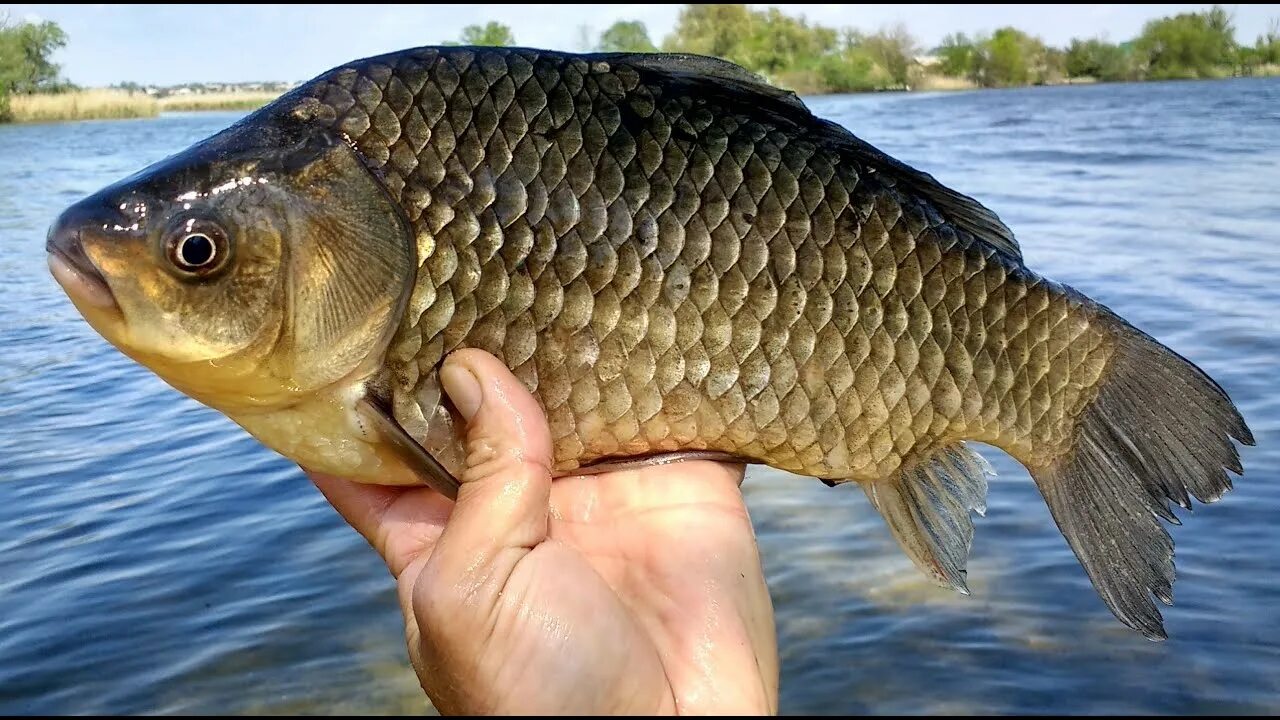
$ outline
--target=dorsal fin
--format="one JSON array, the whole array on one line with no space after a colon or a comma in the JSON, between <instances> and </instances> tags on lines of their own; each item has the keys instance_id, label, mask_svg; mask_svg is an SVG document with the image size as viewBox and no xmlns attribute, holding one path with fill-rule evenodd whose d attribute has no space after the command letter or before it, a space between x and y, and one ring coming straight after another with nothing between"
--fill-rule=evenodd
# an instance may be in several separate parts
<instances>
[{"instance_id":1,"label":"dorsal fin","mask_svg":"<svg viewBox=\"0 0 1280 720\"><path fill-rule=\"evenodd\" d=\"M643 68L692 80L715 80L743 93L761 94L786 104L797 110L810 114L804 103L794 92L770 85L766 79L735 63L717 58L687 53L599 53L590 56L591 59Z\"/></svg>"},{"instance_id":2,"label":"dorsal fin","mask_svg":"<svg viewBox=\"0 0 1280 720\"><path fill-rule=\"evenodd\" d=\"M1022 252L1011 229L1004 224L995 213L974 199L944 186L933 177L889 156L832 121L820 120L832 129L831 133L844 135L844 145L864 163L893 178L897 184L928 199L943 216L954 225L967 231L977 238L1018 261L1022 261Z\"/></svg>"},{"instance_id":3,"label":"dorsal fin","mask_svg":"<svg viewBox=\"0 0 1280 720\"><path fill-rule=\"evenodd\" d=\"M698 97L712 96L732 104L751 108L751 112L763 112L801 128L810 129L817 137L850 154L862 165L891 179L894 186L928 200L947 221L1013 259L1022 261L1021 251L1012 231L993 212L974 199L942 185L933 177L887 155L837 123L817 118L795 93L769 85L763 78L732 62L698 55L679 54L600 53L588 57L594 60L623 64L661 74L678 85L684 85Z\"/></svg>"}]
</instances>

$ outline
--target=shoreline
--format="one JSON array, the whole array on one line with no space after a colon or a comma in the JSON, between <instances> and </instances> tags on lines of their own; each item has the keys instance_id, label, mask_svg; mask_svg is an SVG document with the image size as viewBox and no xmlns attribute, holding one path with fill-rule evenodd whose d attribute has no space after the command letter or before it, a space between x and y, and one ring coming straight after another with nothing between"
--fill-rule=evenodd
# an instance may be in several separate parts
<instances>
[{"instance_id":1,"label":"shoreline","mask_svg":"<svg viewBox=\"0 0 1280 720\"><path fill-rule=\"evenodd\" d=\"M68 93L9 97L12 119L0 121L0 125L25 125L94 120L126 120L149 119L172 113L231 111L251 111L266 105L281 95L274 93L214 93L157 98L142 94L116 90L92 89ZM1206 82L1273 78L1280 77L1280 68L1267 68L1263 73L1203 78L1172 78L1108 81L1086 76L1064 79L1058 82L1000 87L985 87L967 79L928 75L916 86L845 92L796 93L802 97L825 97L841 95L936 93L1012 90L1016 89L1159 83Z\"/></svg>"},{"instance_id":2,"label":"shoreline","mask_svg":"<svg viewBox=\"0 0 1280 720\"><path fill-rule=\"evenodd\" d=\"M8 96L8 119L0 124L26 124L88 120L144 119L157 117L165 112L183 112L252 110L264 106L280 96L278 92L217 92L159 97L135 91L98 88L61 93Z\"/></svg>"},{"instance_id":3,"label":"shoreline","mask_svg":"<svg viewBox=\"0 0 1280 720\"><path fill-rule=\"evenodd\" d=\"M845 95L900 94L1020 90L1025 89L1070 87L1088 87L1108 85L1166 84L1171 83L1212 82L1244 80L1260 80L1280 78L1280 68L1275 71L1246 75L1225 75L1218 77L1186 77L1104 81L1091 76L1070 78L1055 82L1033 84L986 87L960 78L943 78L958 81L953 85L943 83L938 85L922 84L907 88L888 88L864 91L796 93L802 97L822 97Z\"/></svg>"}]
</instances>

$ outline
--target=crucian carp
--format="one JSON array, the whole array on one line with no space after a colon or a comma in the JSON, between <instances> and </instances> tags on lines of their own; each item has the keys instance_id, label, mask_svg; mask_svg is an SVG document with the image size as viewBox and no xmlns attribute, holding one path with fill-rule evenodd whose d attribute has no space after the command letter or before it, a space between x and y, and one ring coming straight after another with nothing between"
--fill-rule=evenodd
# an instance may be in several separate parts
<instances>
[{"instance_id":1,"label":"crucian carp","mask_svg":"<svg viewBox=\"0 0 1280 720\"><path fill-rule=\"evenodd\" d=\"M1015 235L988 208L885 154L735 64L689 55L573 54L514 48L427 47L357 61L322 74L224 131L74 204L52 226L46 243L52 272L89 323L111 343L179 390L229 416L260 441L306 467L370 483L425 484L452 495L464 457L459 417L440 390L438 366L456 348L480 348L503 360L540 401L552 430L555 472L564 475L696 457L759 463L834 483L858 482L913 562L942 585L964 590L973 512L985 509L987 466L965 441L988 442L1028 468L1067 541L1115 617L1153 639L1166 635L1154 599L1171 603L1173 543L1160 520L1177 522L1170 506L1218 500L1242 469L1233 440L1252 444L1250 432L1225 392L1197 367L1088 297L1026 268Z\"/></svg>"}]
</instances>

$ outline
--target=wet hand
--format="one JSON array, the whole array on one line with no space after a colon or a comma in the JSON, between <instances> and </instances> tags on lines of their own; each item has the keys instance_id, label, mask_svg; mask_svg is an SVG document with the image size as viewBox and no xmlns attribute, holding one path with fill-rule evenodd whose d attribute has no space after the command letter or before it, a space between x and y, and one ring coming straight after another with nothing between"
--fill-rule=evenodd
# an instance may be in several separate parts
<instances>
[{"instance_id":1,"label":"wet hand","mask_svg":"<svg viewBox=\"0 0 1280 720\"><path fill-rule=\"evenodd\" d=\"M694 462L552 480L550 430L537 402L496 358L473 349L452 354L442 369L442 384L467 422L467 464L456 504L431 490L362 485L327 476L311 476L339 513L379 551L397 580L411 661L427 694L442 713L533 714L707 713L732 714L777 712L778 667L773 613L750 521L740 491L742 465Z\"/></svg>"}]
</instances>

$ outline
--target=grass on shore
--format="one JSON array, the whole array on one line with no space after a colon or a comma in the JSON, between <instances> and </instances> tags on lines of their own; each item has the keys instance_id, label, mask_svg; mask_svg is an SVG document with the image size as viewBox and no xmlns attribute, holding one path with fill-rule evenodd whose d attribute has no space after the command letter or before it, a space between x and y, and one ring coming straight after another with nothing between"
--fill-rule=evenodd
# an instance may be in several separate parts
<instances>
[{"instance_id":1,"label":"grass on shore","mask_svg":"<svg viewBox=\"0 0 1280 720\"><path fill-rule=\"evenodd\" d=\"M9 98L9 107L12 120L16 122L41 122L95 119L109 119L153 117L159 113L159 105L155 99L143 93L130 93L122 90L100 89L92 89L80 91L52 94L14 95Z\"/></svg>"},{"instance_id":2,"label":"grass on shore","mask_svg":"<svg viewBox=\"0 0 1280 720\"><path fill-rule=\"evenodd\" d=\"M14 95L9 98L9 119L15 122L45 122L96 119L117 119L154 117L165 111L244 110L254 109L266 104L278 97L278 93L264 92L236 92L177 95L158 99L144 93L110 89L91 89L64 93L50 94Z\"/></svg>"},{"instance_id":3,"label":"grass on shore","mask_svg":"<svg viewBox=\"0 0 1280 720\"><path fill-rule=\"evenodd\" d=\"M255 109L275 100L280 94L272 92L249 92L225 92L179 95L172 95L160 99L159 106L162 111L246 110Z\"/></svg>"},{"instance_id":4,"label":"grass on shore","mask_svg":"<svg viewBox=\"0 0 1280 720\"><path fill-rule=\"evenodd\" d=\"M977 83L967 78L954 77L931 73L922 73L913 79L911 89L921 91L947 91L970 90L979 88Z\"/></svg>"},{"instance_id":5,"label":"grass on shore","mask_svg":"<svg viewBox=\"0 0 1280 720\"><path fill-rule=\"evenodd\" d=\"M1280 64L1274 63L1266 63L1249 68L1241 74L1248 77L1275 77L1280 76Z\"/></svg>"}]
</instances>

